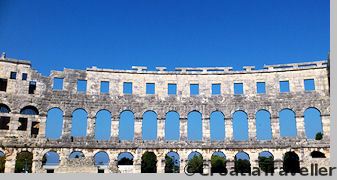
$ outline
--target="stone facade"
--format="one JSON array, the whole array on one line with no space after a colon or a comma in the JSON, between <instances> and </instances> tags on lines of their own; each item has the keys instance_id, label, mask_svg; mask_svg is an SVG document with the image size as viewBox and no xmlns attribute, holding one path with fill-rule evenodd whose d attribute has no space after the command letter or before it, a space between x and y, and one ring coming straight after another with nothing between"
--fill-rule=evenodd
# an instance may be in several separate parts
<instances>
[{"instance_id":1,"label":"stone facade","mask_svg":"<svg viewBox=\"0 0 337 180\"><path fill-rule=\"evenodd\" d=\"M5 172L14 172L16 155L22 151L28 151L33 153L33 172L47 172L42 163L43 154L51 150L57 152L60 156L60 164L56 167L55 172L91 172L96 173L98 168L94 166L93 157L98 151L105 151L109 156L110 162L105 171L114 173L120 172L117 167L117 158L120 152L130 152L134 158L132 172L140 173L141 157L145 151L155 152L157 159L157 173L164 173L165 155L172 150L180 155L180 172L183 172L189 154L194 151L201 153L206 164L210 161L212 154L217 151L221 151L225 154L228 161L227 168L233 165L235 154L241 151L246 152L249 156L252 167L257 167L258 154L263 151L268 151L273 154L276 166L281 166L284 154L289 151L293 151L298 154L301 166L309 167L312 162L319 162L320 165L329 166L330 150L330 100L327 62L323 61L303 63L275 65L265 66L264 69L258 70L251 66L244 67L243 71L235 71L230 67L200 68L178 68L174 71L168 71L163 67L158 67L156 71L147 71L146 67L134 66L132 70L122 70L102 69L94 67L83 70L65 69L61 71L52 71L48 77L42 75L32 68L29 61L19 60L2 57L0 61L0 78L6 81L6 91L0 91L0 104L6 105L10 109L10 113L0 113L1 117L9 117L8 129L0 131L0 151L4 152L6 157ZM308 107L315 107L320 111L324 136L322 140L308 140L305 135L304 112ZM60 108L63 112L63 125L62 136L58 141L45 138L45 129L48 110L55 107ZM111 113L111 137L109 141L98 141L94 139L94 133L96 113L104 108ZM280 137L279 118L279 112L287 107L296 113L297 138ZM256 112L262 109L268 110L271 115L272 140L263 141L256 139L255 116ZM135 132L133 141L119 141L118 136L119 119L120 113L125 110L131 110L135 117ZM232 114L239 110L246 112L248 116L249 134L249 141L237 141L233 139ZM152 110L157 113L157 141L143 141L141 137L142 116L147 110ZM83 138L71 138L72 112L81 107L88 113L87 136ZM203 136L202 141L188 141L187 136L187 116L190 111L198 111L202 113L202 128ZM165 141L165 114L170 111L177 111L180 116L180 141ZM221 141L210 141L210 114L214 111L220 111L224 114L225 128L225 139ZM68 158L69 154L74 150L82 151L86 158L74 161ZM315 85L315 91L304 91L304 79L314 79ZM38 115L25 115L20 113L23 108L29 106L37 107ZM76 84L79 79L87 81L87 89L85 93L78 93ZM280 94L279 87L279 81L289 81L290 92ZM244 93L240 95L234 95L233 83L244 83ZM53 90L53 78L63 78L63 90ZM133 91L131 95L123 94L123 82L132 82ZM256 82L266 82L266 94L260 94L256 92ZM189 84L199 84L199 96L190 96ZM221 95L211 95L211 84L221 84ZM146 94L145 83L155 83L155 95ZM109 81L109 93L100 93L100 81ZM322 159L312 159L310 155L311 151L319 151L325 154L326 158ZM168 83L176 83L177 95L168 95ZM23 131L19 131L19 118L27 118L27 128ZM29 95L29 87L36 82L36 88L33 93ZM16 72L16 79L10 79L10 72ZM39 133L32 133L32 127L36 127ZM23 72L27 74L27 79L22 81Z\"/></svg>"}]
</instances>

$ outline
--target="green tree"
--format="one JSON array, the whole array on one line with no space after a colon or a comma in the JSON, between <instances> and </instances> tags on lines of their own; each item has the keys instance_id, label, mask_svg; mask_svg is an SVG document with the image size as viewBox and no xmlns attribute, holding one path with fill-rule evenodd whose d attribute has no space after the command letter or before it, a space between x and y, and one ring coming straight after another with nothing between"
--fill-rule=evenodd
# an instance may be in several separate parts
<instances>
[{"instance_id":1,"label":"green tree","mask_svg":"<svg viewBox=\"0 0 337 180\"><path fill-rule=\"evenodd\" d=\"M250 173L251 171L251 166L249 160L245 159L237 159L239 160L235 160L235 172L240 173Z\"/></svg>"},{"instance_id":2,"label":"green tree","mask_svg":"<svg viewBox=\"0 0 337 180\"><path fill-rule=\"evenodd\" d=\"M133 164L133 160L126 157L121 158L118 162L118 165L132 165Z\"/></svg>"},{"instance_id":3,"label":"green tree","mask_svg":"<svg viewBox=\"0 0 337 180\"><path fill-rule=\"evenodd\" d=\"M179 173L179 166L175 165L178 163L177 160L175 160L171 157L167 155L165 157L165 173Z\"/></svg>"},{"instance_id":4,"label":"green tree","mask_svg":"<svg viewBox=\"0 0 337 180\"><path fill-rule=\"evenodd\" d=\"M25 169L26 170L30 173L32 172L32 164L33 154L29 152L22 152L18 154L16 158L15 169L15 173L25 173Z\"/></svg>"},{"instance_id":5,"label":"green tree","mask_svg":"<svg viewBox=\"0 0 337 180\"><path fill-rule=\"evenodd\" d=\"M201 155L196 155L192 157L188 162L187 172L192 173L203 173L203 159Z\"/></svg>"},{"instance_id":6,"label":"green tree","mask_svg":"<svg viewBox=\"0 0 337 180\"><path fill-rule=\"evenodd\" d=\"M3 156L0 156L0 173L4 173L5 167L6 158L4 154Z\"/></svg>"},{"instance_id":7,"label":"green tree","mask_svg":"<svg viewBox=\"0 0 337 180\"><path fill-rule=\"evenodd\" d=\"M315 140L322 140L323 136L323 133L319 132L318 132L315 137Z\"/></svg>"},{"instance_id":8,"label":"green tree","mask_svg":"<svg viewBox=\"0 0 337 180\"><path fill-rule=\"evenodd\" d=\"M155 154L152 152L145 152L142 157L141 160L141 173L155 173L157 172L157 168L156 166L157 162L157 158Z\"/></svg>"},{"instance_id":9,"label":"green tree","mask_svg":"<svg viewBox=\"0 0 337 180\"><path fill-rule=\"evenodd\" d=\"M259 165L260 169L266 173L274 173L274 160L272 156L267 157L261 156L258 157L259 161Z\"/></svg>"},{"instance_id":10,"label":"green tree","mask_svg":"<svg viewBox=\"0 0 337 180\"><path fill-rule=\"evenodd\" d=\"M225 158L217 155L213 155L211 158L211 172L214 173L226 173L227 171L226 167L226 163Z\"/></svg>"}]
</instances>

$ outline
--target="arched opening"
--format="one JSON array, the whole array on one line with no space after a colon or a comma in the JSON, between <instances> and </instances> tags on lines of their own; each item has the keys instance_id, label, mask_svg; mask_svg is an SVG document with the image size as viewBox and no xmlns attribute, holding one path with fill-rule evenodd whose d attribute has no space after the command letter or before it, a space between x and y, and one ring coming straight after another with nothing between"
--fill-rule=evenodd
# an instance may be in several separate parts
<instances>
[{"instance_id":1,"label":"arched opening","mask_svg":"<svg viewBox=\"0 0 337 180\"><path fill-rule=\"evenodd\" d=\"M23 152L18 153L16 157L15 168L15 173L32 173L32 163L33 155L32 153L27 151L23 151Z\"/></svg>"},{"instance_id":2,"label":"arched opening","mask_svg":"<svg viewBox=\"0 0 337 180\"><path fill-rule=\"evenodd\" d=\"M274 173L274 158L272 154L273 153L271 153L267 151L262 151L264 152L259 153L258 159L259 167L263 172L268 173Z\"/></svg>"},{"instance_id":3,"label":"arched opening","mask_svg":"<svg viewBox=\"0 0 337 180\"><path fill-rule=\"evenodd\" d=\"M105 110L101 110L96 114L95 131L95 139L98 140L109 140L111 135L111 114L109 111Z\"/></svg>"},{"instance_id":4,"label":"arched opening","mask_svg":"<svg viewBox=\"0 0 337 180\"><path fill-rule=\"evenodd\" d=\"M178 113L174 111L171 111L166 114L165 127L165 140L179 140L180 136L180 117Z\"/></svg>"},{"instance_id":5,"label":"arched opening","mask_svg":"<svg viewBox=\"0 0 337 180\"><path fill-rule=\"evenodd\" d=\"M85 137L87 132L87 112L83 109L76 109L72 114L72 130L71 132L73 137Z\"/></svg>"},{"instance_id":6,"label":"arched opening","mask_svg":"<svg viewBox=\"0 0 337 180\"><path fill-rule=\"evenodd\" d=\"M150 152L146 151L142 156L141 161L141 173L156 173L157 171L157 159L156 155L152 152Z\"/></svg>"},{"instance_id":7,"label":"arched opening","mask_svg":"<svg viewBox=\"0 0 337 180\"><path fill-rule=\"evenodd\" d=\"M118 170L122 173L132 173L133 171L133 155L131 153L127 152L123 152L119 154L117 158L118 162Z\"/></svg>"},{"instance_id":8,"label":"arched opening","mask_svg":"<svg viewBox=\"0 0 337 180\"><path fill-rule=\"evenodd\" d=\"M288 151L290 152L286 152L283 159L283 170L287 173L299 173L300 171L300 164L298 155L294 152L292 151Z\"/></svg>"},{"instance_id":9,"label":"arched opening","mask_svg":"<svg viewBox=\"0 0 337 180\"><path fill-rule=\"evenodd\" d=\"M167 153L165 157L165 173L179 173L180 169L179 170L180 166L180 158L178 153L172 151L168 153Z\"/></svg>"},{"instance_id":10,"label":"arched opening","mask_svg":"<svg viewBox=\"0 0 337 180\"><path fill-rule=\"evenodd\" d=\"M48 110L47 114L46 125L45 134L46 138L53 139L60 139L62 135L63 123L63 112L61 109L57 108L53 108L49 110Z\"/></svg>"},{"instance_id":11,"label":"arched opening","mask_svg":"<svg viewBox=\"0 0 337 180\"><path fill-rule=\"evenodd\" d=\"M279 112L280 133L281 137L296 137L297 133L296 125L295 112L289 109L284 109Z\"/></svg>"},{"instance_id":12,"label":"arched opening","mask_svg":"<svg viewBox=\"0 0 337 180\"><path fill-rule=\"evenodd\" d=\"M306 137L309 139L315 139L317 133L321 133L323 132L322 125L321 114L319 110L315 108L309 108L305 110L304 114L304 118Z\"/></svg>"},{"instance_id":13,"label":"arched opening","mask_svg":"<svg viewBox=\"0 0 337 180\"><path fill-rule=\"evenodd\" d=\"M4 104L0 104L0 113L10 113L11 110L10 109L8 106Z\"/></svg>"},{"instance_id":14,"label":"arched opening","mask_svg":"<svg viewBox=\"0 0 337 180\"><path fill-rule=\"evenodd\" d=\"M224 116L222 112L218 111L215 111L211 113L210 118L210 136L211 140L215 141L219 141L224 140L225 136L225 125Z\"/></svg>"},{"instance_id":15,"label":"arched opening","mask_svg":"<svg viewBox=\"0 0 337 180\"><path fill-rule=\"evenodd\" d=\"M4 173L5 171L5 169L6 157L4 152L0 151L0 173Z\"/></svg>"},{"instance_id":16,"label":"arched opening","mask_svg":"<svg viewBox=\"0 0 337 180\"><path fill-rule=\"evenodd\" d=\"M248 141L249 138L248 133L248 119L247 114L243 111L237 111L233 113L233 136L234 140L241 141Z\"/></svg>"},{"instance_id":17,"label":"arched opening","mask_svg":"<svg viewBox=\"0 0 337 180\"><path fill-rule=\"evenodd\" d=\"M226 162L226 157L224 153L220 151L216 152L215 151L212 155L211 160L211 172L214 173L227 173Z\"/></svg>"},{"instance_id":18,"label":"arched opening","mask_svg":"<svg viewBox=\"0 0 337 180\"><path fill-rule=\"evenodd\" d=\"M202 128L202 114L200 112L196 111L193 111L188 114L187 130L188 132L188 140L197 141L201 141L202 139L202 133L203 135Z\"/></svg>"},{"instance_id":19,"label":"arched opening","mask_svg":"<svg viewBox=\"0 0 337 180\"><path fill-rule=\"evenodd\" d=\"M314 158L326 158L325 154L319 151L314 151L310 153L311 157Z\"/></svg>"},{"instance_id":20,"label":"arched opening","mask_svg":"<svg viewBox=\"0 0 337 180\"><path fill-rule=\"evenodd\" d=\"M84 158L86 156L82 153L84 152L78 151L74 151L69 155L69 159L71 160Z\"/></svg>"},{"instance_id":21,"label":"arched opening","mask_svg":"<svg viewBox=\"0 0 337 180\"><path fill-rule=\"evenodd\" d=\"M249 155L245 152L241 151L243 152L238 152L235 156L235 162L234 166L236 174L237 173L250 173L251 171L251 167Z\"/></svg>"},{"instance_id":22,"label":"arched opening","mask_svg":"<svg viewBox=\"0 0 337 180\"><path fill-rule=\"evenodd\" d=\"M133 140L134 138L134 115L132 111L126 110L122 112L121 112L120 116L119 127L119 140Z\"/></svg>"},{"instance_id":23,"label":"arched opening","mask_svg":"<svg viewBox=\"0 0 337 180\"><path fill-rule=\"evenodd\" d=\"M271 116L269 112L266 110L259 110L256 114L256 132L257 140L271 140L272 138L271 120Z\"/></svg>"},{"instance_id":24,"label":"arched opening","mask_svg":"<svg viewBox=\"0 0 337 180\"><path fill-rule=\"evenodd\" d=\"M25 107L20 110L20 114L27 115L39 115L39 112L37 108L33 106L27 106Z\"/></svg>"},{"instance_id":25,"label":"arched opening","mask_svg":"<svg viewBox=\"0 0 337 180\"><path fill-rule=\"evenodd\" d=\"M157 138L157 114L153 111L147 111L143 114L142 129L142 139L145 140L156 140Z\"/></svg>"},{"instance_id":26,"label":"arched opening","mask_svg":"<svg viewBox=\"0 0 337 180\"><path fill-rule=\"evenodd\" d=\"M54 151L50 151L46 153L45 153L42 160L42 164L44 168L48 170L52 170L58 167L60 163L60 157L58 153Z\"/></svg>"},{"instance_id":27,"label":"arched opening","mask_svg":"<svg viewBox=\"0 0 337 180\"><path fill-rule=\"evenodd\" d=\"M203 173L203 157L199 152L193 151L195 152L191 152L188 157L187 172L190 173Z\"/></svg>"},{"instance_id":28,"label":"arched opening","mask_svg":"<svg viewBox=\"0 0 337 180\"><path fill-rule=\"evenodd\" d=\"M94 157L95 163L94 161L95 166L108 166L110 161L109 157L107 153L103 151L99 151L101 152L97 152L94 156Z\"/></svg>"}]
</instances>

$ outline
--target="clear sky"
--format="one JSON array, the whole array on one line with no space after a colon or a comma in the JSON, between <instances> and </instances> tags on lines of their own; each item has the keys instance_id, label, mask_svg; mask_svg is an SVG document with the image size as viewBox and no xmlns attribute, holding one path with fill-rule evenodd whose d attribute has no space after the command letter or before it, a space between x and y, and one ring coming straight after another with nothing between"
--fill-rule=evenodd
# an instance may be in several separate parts
<instances>
[{"instance_id":1,"label":"clear sky","mask_svg":"<svg viewBox=\"0 0 337 180\"><path fill-rule=\"evenodd\" d=\"M232 66L236 69L240 69L245 65L254 65L258 67L268 64L322 60L326 59L329 48L329 0L202 0L164 0L160 1L154 0L121 0L117 1L105 0L94 1L82 0L51 0L47 1L39 0L0 0L0 51L6 51L9 57L28 59L33 62L33 67L45 75L49 75L51 69L61 70L65 67L70 68L83 69L94 65L99 67L123 69L130 69L132 65L144 65L152 69L157 66L165 66L169 69L180 66Z\"/></svg>"},{"instance_id":2,"label":"clear sky","mask_svg":"<svg viewBox=\"0 0 337 180\"><path fill-rule=\"evenodd\" d=\"M208 66L231 66L235 69L240 69L246 65L254 65L259 69L265 64L272 64L311 61L326 59L329 48L330 30L329 20L329 0L201 0L144 0L140 1L122 0L117 1L105 0L94 1L82 0L48 0L0 0L0 51L7 52L8 57L31 60L34 68L45 75L49 75L51 70L61 70L65 67L69 68L82 69L93 66L118 69L130 69L132 65L141 65L148 66L151 71L157 66L166 66L170 71L176 67L187 66L191 67ZM281 135L288 136L296 136L292 112L282 112L285 118L280 118L281 124ZM234 136L245 141L248 137L246 116L243 112L235 115L240 119L235 127L239 127ZM109 137L109 123L103 123L104 119L109 119L109 113L102 113L99 117L102 127L98 136L103 139ZM77 112L84 115L76 119L77 125L72 134L82 134L86 132L81 126L87 126L80 121L86 121L86 112ZM257 124L262 131L257 135L264 139L271 139L270 126ZM218 133L212 133L211 137L215 139L224 139L223 121L220 125L213 124ZM318 123L308 128L310 138L314 138L315 133L322 130ZM191 124L197 129L201 129L199 114L192 114L196 122ZM188 132L192 139L200 139L201 135L199 130ZM266 112L259 115L258 121L268 120L269 114ZM59 127L63 126L56 121L46 128ZM59 137L60 131L54 130L50 136ZM223 119L222 114L216 113L214 119ZM166 132L174 139L178 135L173 132ZM144 129L154 129L156 125L146 125ZM132 115L124 115L133 123ZM154 132L149 132L146 136L151 139ZM63 114L55 111L54 117L58 117ZM131 136L127 130L122 136ZM169 126L174 130L177 126L173 124ZM177 115L172 114L172 119L177 119ZM307 119L317 117L311 114ZM127 123L124 127L132 127Z\"/></svg>"}]
</instances>

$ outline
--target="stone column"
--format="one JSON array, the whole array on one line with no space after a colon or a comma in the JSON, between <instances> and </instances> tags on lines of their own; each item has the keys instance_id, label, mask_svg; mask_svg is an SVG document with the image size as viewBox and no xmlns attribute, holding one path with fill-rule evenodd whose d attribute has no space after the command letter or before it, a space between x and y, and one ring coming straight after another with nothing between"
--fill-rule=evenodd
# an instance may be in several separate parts
<instances>
[{"instance_id":1,"label":"stone column","mask_svg":"<svg viewBox=\"0 0 337 180\"><path fill-rule=\"evenodd\" d=\"M119 138L119 116L114 116L111 121L111 140L115 142L118 142Z\"/></svg>"},{"instance_id":2,"label":"stone column","mask_svg":"<svg viewBox=\"0 0 337 180\"><path fill-rule=\"evenodd\" d=\"M6 149L4 153L5 153L6 158L5 167L5 173L14 173L15 171L15 160L16 162L17 151L14 149Z\"/></svg>"},{"instance_id":3,"label":"stone column","mask_svg":"<svg viewBox=\"0 0 337 180\"><path fill-rule=\"evenodd\" d=\"M96 138L95 137L95 124L96 116L92 116L90 114L87 118L87 138L92 139Z\"/></svg>"},{"instance_id":4,"label":"stone column","mask_svg":"<svg viewBox=\"0 0 337 180\"><path fill-rule=\"evenodd\" d=\"M165 173L165 158L161 157L158 157L157 166L157 173Z\"/></svg>"},{"instance_id":5,"label":"stone column","mask_svg":"<svg viewBox=\"0 0 337 180\"><path fill-rule=\"evenodd\" d=\"M210 159L205 159L203 163L204 163L203 166L203 174L207 174L211 173L211 163Z\"/></svg>"},{"instance_id":6,"label":"stone column","mask_svg":"<svg viewBox=\"0 0 337 180\"><path fill-rule=\"evenodd\" d=\"M252 114L248 116L248 130L249 140L252 141L256 141L257 137L256 139L256 127L255 116Z\"/></svg>"},{"instance_id":7,"label":"stone column","mask_svg":"<svg viewBox=\"0 0 337 180\"><path fill-rule=\"evenodd\" d=\"M231 171L234 171L235 165L235 161L233 160L228 160L226 163L226 167L228 171L229 174Z\"/></svg>"},{"instance_id":8,"label":"stone column","mask_svg":"<svg viewBox=\"0 0 337 180\"><path fill-rule=\"evenodd\" d=\"M202 138L203 142L210 141L210 118L208 117L206 117L202 119Z\"/></svg>"},{"instance_id":9,"label":"stone column","mask_svg":"<svg viewBox=\"0 0 337 180\"><path fill-rule=\"evenodd\" d=\"M158 117L157 122L157 137L158 141L163 141L165 137L165 118L163 117Z\"/></svg>"},{"instance_id":10,"label":"stone column","mask_svg":"<svg viewBox=\"0 0 337 180\"><path fill-rule=\"evenodd\" d=\"M296 123L297 133L297 137L303 139L301 138L305 138L304 120L304 116L302 115L298 116L296 116Z\"/></svg>"},{"instance_id":11,"label":"stone column","mask_svg":"<svg viewBox=\"0 0 337 180\"><path fill-rule=\"evenodd\" d=\"M142 141L142 118L140 117L135 117L134 133L134 140L137 141Z\"/></svg>"},{"instance_id":12,"label":"stone column","mask_svg":"<svg viewBox=\"0 0 337 180\"><path fill-rule=\"evenodd\" d=\"M66 139L71 137L72 123L72 116L71 114L69 115L64 115L63 118L63 127L62 138L66 138Z\"/></svg>"},{"instance_id":13,"label":"stone column","mask_svg":"<svg viewBox=\"0 0 337 180\"><path fill-rule=\"evenodd\" d=\"M187 117L180 117L180 141L186 141L187 139Z\"/></svg>"},{"instance_id":14,"label":"stone column","mask_svg":"<svg viewBox=\"0 0 337 180\"><path fill-rule=\"evenodd\" d=\"M189 162L185 159L181 159L180 162L180 168L179 173L185 173L185 166L187 171L187 167L186 167L188 163Z\"/></svg>"},{"instance_id":15,"label":"stone column","mask_svg":"<svg viewBox=\"0 0 337 180\"><path fill-rule=\"evenodd\" d=\"M323 139L330 139L330 115L321 115L322 126L323 132Z\"/></svg>"},{"instance_id":16,"label":"stone column","mask_svg":"<svg viewBox=\"0 0 337 180\"><path fill-rule=\"evenodd\" d=\"M45 138L46 121L47 117L44 113L44 115L40 115L40 119L39 130L38 138Z\"/></svg>"},{"instance_id":17,"label":"stone column","mask_svg":"<svg viewBox=\"0 0 337 180\"><path fill-rule=\"evenodd\" d=\"M279 174L279 173L281 169L282 167L283 169L283 161L280 159L275 159L274 162L274 173Z\"/></svg>"},{"instance_id":18,"label":"stone column","mask_svg":"<svg viewBox=\"0 0 337 180\"><path fill-rule=\"evenodd\" d=\"M271 122L272 136L274 140L277 139L281 138L280 137L280 130L279 121L279 117L277 116L271 116Z\"/></svg>"},{"instance_id":19,"label":"stone column","mask_svg":"<svg viewBox=\"0 0 337 180\"><path fill-rule=\"evenodd\" d=\"M225 140L228 141L232 141L233 139L233 125L232 118L225 118L225 134L226 132L225 136Z\"/></svg>"},{"instance_id":20,"label":"stone column","mask_svg":"<svg viewBox=\"0 0 337 180\"><path fill-rule=\"evenodd\" d=\"M141 164L142 150L138 149L137 148L135 155L134 154L133 167L133 173L141 173Z\"/></svg>"}]
</instances>

